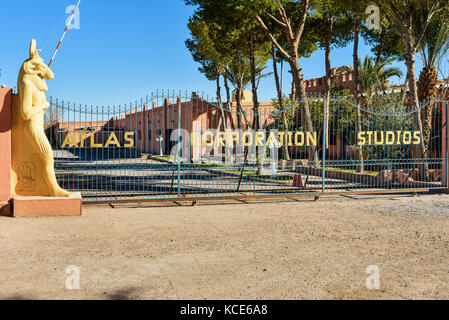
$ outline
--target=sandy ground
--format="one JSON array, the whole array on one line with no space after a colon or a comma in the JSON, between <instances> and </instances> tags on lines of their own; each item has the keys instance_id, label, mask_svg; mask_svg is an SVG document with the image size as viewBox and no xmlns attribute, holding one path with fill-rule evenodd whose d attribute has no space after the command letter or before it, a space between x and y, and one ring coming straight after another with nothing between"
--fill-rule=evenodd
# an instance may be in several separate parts
<instances>
[{"instance_id":1,"label":"sandy ground","mask_svg":"<svg viewBox=\"0 0 449 320\"><path fill-rule=\"evenodd\" d=\"M417 197L403 195L385 196L330 197L314 202L307 198L253 201L200 202L196 207L165 204L120 205L114 208L107 206L89 206L84 208L84 216L79 218L18 219L0 217L0 299L271 299L449 299L449 195L421 195ZM80 290L66 290L66 267L76 265L80 271ZM368 290L365 285L368 275L365 270L371 265L379 266L380 273L380 290Z\"/></svg>"}]
</instances>

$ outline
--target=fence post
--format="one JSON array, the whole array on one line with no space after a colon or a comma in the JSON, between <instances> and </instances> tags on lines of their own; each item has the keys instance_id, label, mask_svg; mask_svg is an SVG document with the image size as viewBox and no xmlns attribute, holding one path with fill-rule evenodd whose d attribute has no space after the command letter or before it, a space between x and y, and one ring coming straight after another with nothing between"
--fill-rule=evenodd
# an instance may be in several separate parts
<instances>
[{"instance_id":1,"label":"fence post","mask_svg":"<svg viewBox=\"0 0 449 320\"><path fill-rule=\"evenodd\" d=\"M178 158L178 198L182 197L181 196L181 148L181 99L179 95L177 99L178 113L178 146L177 150Z\"/></svg>"},{"instance_id":2,"label":"fence post","mask_svg":"<svg viewBox=\"0 0 449 320\"><path fill-rule=\"evenodd\" d=\"M326 103L326 99L331 98L326 95L325 99L323 102L323 127L322 156L322 190L323 194L325 191L325 166L326 156L325 158L326 153L326 149L327 139L326 135L327 127L327 116Z\"/></svg>"}]
</instances>

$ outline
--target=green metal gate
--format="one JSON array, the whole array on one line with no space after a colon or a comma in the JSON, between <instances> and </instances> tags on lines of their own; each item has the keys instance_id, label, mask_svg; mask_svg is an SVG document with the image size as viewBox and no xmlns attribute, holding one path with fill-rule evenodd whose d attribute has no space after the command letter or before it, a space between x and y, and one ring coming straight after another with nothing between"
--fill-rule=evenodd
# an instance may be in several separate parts
<instances>
[{"instance_id":1,"label":"green metal gate","mask_svg":"<svg viewBox=\"0 0 449 320\"><path fill-rule=\"evenodd\" d=\"M351 96L310 96L301 101L293 101L261 103L257 108L249 101L243 101L241 105L226 103L219 105L203 95L161 91L130 104L113 107L84 106L53 99L46 115L45 130L54 149L57 177L62 187L82 193L84 202L98 203L192 199L242 198L344 193L405 192L448 188L447 141L447 101L435 99L415 108L408 106L406 100L395 95L379 96L374 103L365 97L357 104Z\"/></svg>"}]
</instances>

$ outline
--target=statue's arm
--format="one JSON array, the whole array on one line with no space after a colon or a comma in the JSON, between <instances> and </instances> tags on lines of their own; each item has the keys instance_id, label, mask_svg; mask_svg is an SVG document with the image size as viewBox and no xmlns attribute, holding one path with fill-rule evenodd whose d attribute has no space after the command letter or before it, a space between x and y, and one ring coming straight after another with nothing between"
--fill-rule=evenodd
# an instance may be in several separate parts
<instances>
[{"instance_id":1,"label":"statue's arm","mask_svg":"<svg viewBox=\"0 0 449 320\"><path fill-rule=\"evenodd\" d=\"M42 108L38 107L33 107L32 102L32 89L30 85L25 82L23 87L23 91L21 109L21 114L23 119L26 120L30 120L36 115L40 113L42 113Z\"/></svg>"}]
</instances>

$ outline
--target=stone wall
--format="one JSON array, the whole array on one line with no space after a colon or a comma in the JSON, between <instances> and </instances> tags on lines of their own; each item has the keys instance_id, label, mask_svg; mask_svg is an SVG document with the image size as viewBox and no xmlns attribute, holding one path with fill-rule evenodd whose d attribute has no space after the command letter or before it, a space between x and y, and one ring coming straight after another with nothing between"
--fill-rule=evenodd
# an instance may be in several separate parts
<instances>
[{"instance_id":1,"label":"stone wall","mask_svg":"<svg viewBox=\"0 0 449 320\"><path fill-rule=\"evenodd\" d=\"M0 215L10 215L10 208L9 203L11 196L11 120L12 98L12 90L9 88L0 88Z\"/></svg>"}]
</instances>

